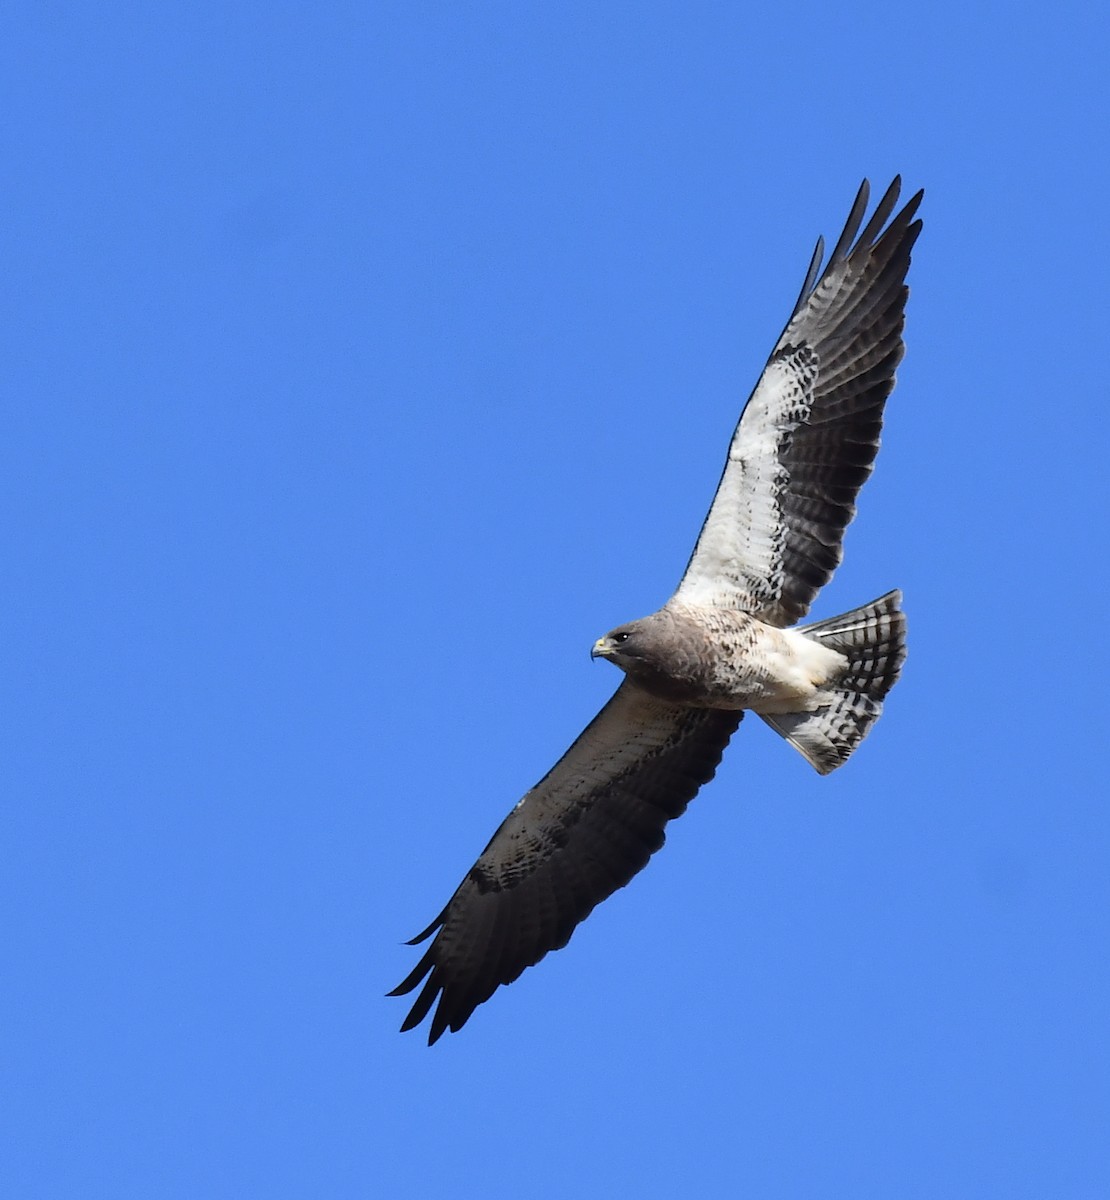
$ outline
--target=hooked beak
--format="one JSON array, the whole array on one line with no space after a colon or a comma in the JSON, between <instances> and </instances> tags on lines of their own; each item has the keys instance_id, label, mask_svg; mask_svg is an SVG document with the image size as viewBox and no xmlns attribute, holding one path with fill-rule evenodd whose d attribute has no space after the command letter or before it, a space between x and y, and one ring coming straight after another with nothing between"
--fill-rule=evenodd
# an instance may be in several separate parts
<instances>
[{"instance_id":1,"label":"hooked beak","mask_svg":"<svg viewBox=\"0 0 1110 1200\"><path fill-rule=\"evenodd\" d=\"M605 658L609 656L612 646L607 637L601 637L594 644L591 651L591 659L595 659L599 657Z\"/></svg>"}]
</instances>

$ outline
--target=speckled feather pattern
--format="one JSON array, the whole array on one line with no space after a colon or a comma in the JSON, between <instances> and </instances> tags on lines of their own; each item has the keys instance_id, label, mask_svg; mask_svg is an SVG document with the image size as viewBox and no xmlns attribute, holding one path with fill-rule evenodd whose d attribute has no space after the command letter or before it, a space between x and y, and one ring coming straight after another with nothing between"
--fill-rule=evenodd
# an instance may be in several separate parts
<instances>
[{"instance_id":1,"label":"speckled feather pattern","mask_svg":"<svg viewBox=\"0 0 1110 1200\"><path fill-rule=\"evenodd\" d=\"M619 628L627 640L613 650L611 657L633 682L660 698L690 706L723 709L749 709L758 713L810 710L824 698L824 686L848 665L845 656L790 630L782 630L744 612L689 604L673 598L657 613Z\"/></svg>"}]
</instances>

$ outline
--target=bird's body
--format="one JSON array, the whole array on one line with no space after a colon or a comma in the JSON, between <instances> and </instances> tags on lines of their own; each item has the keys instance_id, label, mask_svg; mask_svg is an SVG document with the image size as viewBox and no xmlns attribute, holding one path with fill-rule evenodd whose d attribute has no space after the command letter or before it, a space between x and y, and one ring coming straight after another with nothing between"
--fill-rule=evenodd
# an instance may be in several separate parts
<instances>
[{"instance_id":1,"label":"bird's body","mask_svg":"<svg viewBox=\"0 0 1110 1200\"><path fill-rule=\"evenodd\" d=\"M844 763L876 720L905 658L905 622L896 590L850 613L804 625L798 624L840 561L843 536L878 449L883 410L902 356L906 274L921 222L915 219L921 192L894 215L900 184L895 179L864 226L869 190L865 182L823 272L823 243L819 240L797 302L735 429L717 491L678 589L660 610L598 639L593 654L613 661L627 676L613 697L553 768L514 807L435 921L414 942L435 936L414 970L392 994L404 994L423 984L402 1029L418 1025L435 1007L428 1041L462 1027L476 1007L568 938L593 907L632 878L664 842L664 828L711 778L746 709L755 712L824 775Z\"/></svg>"},{"instance_id":2,"label":"bird's body","mask_svg":"<svg viewBox=\"0 0 1110 1200\"><path fill-rule=\"evenodd\" d=\"M846 656L794 630L775 628L742 611L694 605L673 599L655 614L619 628L595 644L593 655L610 659L637 685L660 699L689 706L722 709L748 709L761 714L810 711L818 704L825 685L847 666Z\"/></svg>"}]
</instances>

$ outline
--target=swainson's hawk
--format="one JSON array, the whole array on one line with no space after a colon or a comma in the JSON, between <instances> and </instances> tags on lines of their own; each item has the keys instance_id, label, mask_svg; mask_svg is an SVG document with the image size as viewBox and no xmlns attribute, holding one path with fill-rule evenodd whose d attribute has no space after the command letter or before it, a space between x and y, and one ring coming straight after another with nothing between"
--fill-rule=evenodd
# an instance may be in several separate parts
<instances>
[{"instance_id":1,"label":"swainson's hawk","mask_svg":"<svg viewBox=\"0 0 1110 1200\"><path fill-rule=\"evenodd\" d=\"M921 229L919 192L893 217L901 185L896 178L863 227L870 191L865 180L823 272L824 244L819 238L794 310L740 418L717 491L679 588L659 612L615 629L595 643L592 654L613 661L626 675L614 696L551 771L513 808L439 916L412 944L436 935L417 965L392 995L406 994L425 982L401 1029L416 1027L436 1005L428 1042L461 1028L478 1005L567 940L594 907L633 877L664 842L664 827L712 776L746 709L756 712L824 775L844 763L877 718L905 657L905 623L897 590L845 615L798 626L841 559L843 534L878 450L883 410L904 350L902 336L911 250Z\"/></svg>"}]
</instances>

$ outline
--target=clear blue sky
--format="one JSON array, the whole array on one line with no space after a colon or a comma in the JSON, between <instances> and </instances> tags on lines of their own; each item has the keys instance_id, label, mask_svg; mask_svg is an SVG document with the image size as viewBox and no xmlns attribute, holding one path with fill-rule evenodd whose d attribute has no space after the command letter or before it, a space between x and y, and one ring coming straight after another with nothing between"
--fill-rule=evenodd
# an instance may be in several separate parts
<instances>
[{"instance_id":1,"label":"clear blue sky","mask_svg":"<svg viewBox=\"0 0 1110 1200\"><path fill-rule=\"evenodd\" d=\"M0 1191L15 1198L699 1197L1098 1200L1110 1194L1110 803L1106 778L1108 35L1097 5L345 3L164 5L36 0L8 9L0 52L5 401L0 676L4 695ZM553 955L435 1047L396 1032L406 1005L383 998L415 958L401 942L432 919L506 810L552 763L614 688L617 672L587 656L595 636L665 600L686 562L740 408L793 301L817 233L837 234L861 176L883 186L895 172L926 190L904 360L878 463L820 617L902 586L911 620L911 659L878 729L844 771L823 780L758 722L748 722L660 856Z\"/></svg>"}]
</instances>

